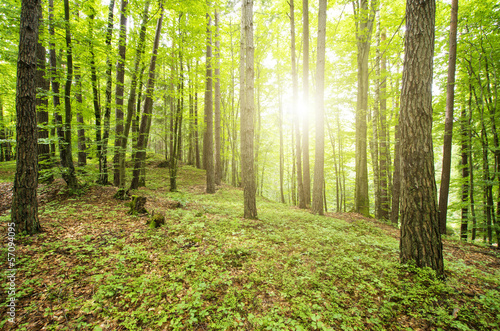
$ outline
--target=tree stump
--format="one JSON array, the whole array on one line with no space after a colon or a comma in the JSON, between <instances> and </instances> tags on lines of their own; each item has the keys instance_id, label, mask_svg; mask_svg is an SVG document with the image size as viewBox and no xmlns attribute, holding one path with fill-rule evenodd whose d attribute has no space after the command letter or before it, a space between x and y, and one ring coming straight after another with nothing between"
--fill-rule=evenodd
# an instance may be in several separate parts
<instances>
[{"instance_id":1,"label":"tree stump","mask_svg":"<svg viewBox=\"0 0 500 331\"><path fill-rule=\"evenodd\" d=\"M150 228L157 228L165 224L165 219L164 215L160 214L153 214L153 215L147 222Z\"/></svg>"},{"instance_id":2,"label":"tree stump","mask_svg":"<svg viewBox=\"0 0 500 331\"><path fill-rule=\"evenodd\" d=\"M146 197L133 195L132 200L130 204L130 209L128 212L129 215L146 214L148 213L146 209L145 210Z\"/></svg>"},{"instance_id":3,"label":"tree stump","mask_svg":"<svg viewBox=\"0 0 500 331\"><path fill-rule=\"evenodd\" d=\"M120 188L115 194L113 197L116 199L121 200L127 200L128 196L128 192L123 188Z\"/></svg>"}]
</instances>

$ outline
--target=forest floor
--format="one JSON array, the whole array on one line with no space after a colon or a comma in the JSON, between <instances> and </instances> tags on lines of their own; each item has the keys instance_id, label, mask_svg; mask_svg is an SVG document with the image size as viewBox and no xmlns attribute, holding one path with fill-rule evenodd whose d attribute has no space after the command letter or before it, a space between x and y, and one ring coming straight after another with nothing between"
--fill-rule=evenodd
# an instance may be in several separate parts
<instances>
[{"instance_id":1,"label":"forest floor","mask_svg":"<svg viewBox=\"0 0 500 331\"><path fill-rule=\"evenodd\" d=\"M43 233L18 238L16 245L16 324L11 323L7 314L7 280L4 276L0 298L0 330L412 330L500 330L500 252L496 249L461 242L448 236L444 241L446 280L438 280L431 270L399 265L399 230L383 222L353 214L329 213L324 217L258 197L259 220L243 220L242 190L225 185L219 186L215 195L204 194L205 172L186 165L179 170L178 192L169 192L168 169L158 167L158 161L148 163L147 186L133 193L147 197L146 209L151 213L164 214L167 222L156 230L147 225L148 215L128 215L128 202L114 199L115 187L91 184L92 167L88 166L82 176L87 185L79 196L69 196L62 179L39 187L39 213ZM1 257L3 268L7 269L7 243L6 230L11 200L14 163L0 163L0 226L3 238Z\"/></svg>"}]
</instances>

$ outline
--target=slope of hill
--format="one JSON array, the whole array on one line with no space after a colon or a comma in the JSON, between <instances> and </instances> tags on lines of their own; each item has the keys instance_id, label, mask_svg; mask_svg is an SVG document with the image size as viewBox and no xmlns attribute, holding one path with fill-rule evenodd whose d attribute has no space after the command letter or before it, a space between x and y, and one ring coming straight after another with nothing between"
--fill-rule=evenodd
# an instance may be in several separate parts
<instances>
[{"instance_id":1,"label":"slope of hill","mask_svg":"<svg viewBox=\"0 0 500 331\"><path fill-rule=\"evenodd\" d=\"M1 329L34 330L391 330L491 330L500 328L500 259L498 251L450 240L445 243L446 281L437 280L432 271L399 265L398 231L382 223L350 214L318 216L263 199L258 199L259 220L242 220L242 190L224 185L213 195L204 194L204 172L189 166L182 167L179 174L179 192L168 192L168 169L153 166L148 171L148 187L133 193L147 197L146 209L151 213L166 215L165 225L155 230L146 224L149 215L128 215L128 202L113 199L114 187L89 186L80 196L67 196L62 181L41 187L40 218L44 233L17 240L16 309L15 325L8 321L6 291L2 291L0 300ZM8 205L8 183L0 185L2 195L0 205ZM2 210L0 218L3 234L10 218L7 210ZM1 254L4 265L8 261L5 234ZM8 177L12 174L2 168L0 175Z\"/></svg>"}]
</instances>

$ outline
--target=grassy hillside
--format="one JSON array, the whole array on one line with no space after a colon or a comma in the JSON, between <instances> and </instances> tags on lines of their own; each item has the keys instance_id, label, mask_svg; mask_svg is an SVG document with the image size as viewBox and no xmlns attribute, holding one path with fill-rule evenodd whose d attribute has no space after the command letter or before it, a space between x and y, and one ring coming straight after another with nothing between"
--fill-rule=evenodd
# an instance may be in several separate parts
<instances>
[{"instance_id":1,"label":"grassy hillside","mask_svg":"<svg viewBox=\"0 0 500 331\"><path fill-rule=\"evenodd\" d=\"M181 168L179 176L179 192L171 193L168 189L168 170L151 164L148 174L148 186L135 193L148 197L146 209L166 215L166 224L158 229L147 227L147 215L129 216L127 203L113 199L115 188L91 185L78 196L68 196L61 180L41 188L40 219L45 233L17 240L17 310L15 326L8 322L6 312L6 292L2 290L0 308L0 329L35 330L180 330L486 330L500 329L500 260L498 251L449 240L445 245L446 281L437 280L431 270L398 265L398 232L385 224L351 215L318 216L263 199L258 199L259 220L243 220L242 190L223 185L214 195L204 194L204 172L188 166ZM0 206L8 206L8 182L12 180L13 166L2 165L0 169ZM10 219L8 212L0 208L2 233ZM0 253L3 264L8 259L5 243Z\"/></svg>"}]
</instances>

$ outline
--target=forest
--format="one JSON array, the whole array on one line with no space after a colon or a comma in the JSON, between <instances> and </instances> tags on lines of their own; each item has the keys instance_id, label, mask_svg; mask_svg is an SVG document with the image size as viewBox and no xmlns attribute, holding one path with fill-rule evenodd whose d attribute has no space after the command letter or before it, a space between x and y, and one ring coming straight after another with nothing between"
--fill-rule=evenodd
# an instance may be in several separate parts
<instances>
[{"instance_id":1,"label":"forest","mask_svg":"<svg viewBox=\"0 0 500 331\"><path fill-rule=\"evenodd\" d=\"M317 0L188 0L184 1L152 0L4 0L0 5L0 226L2 233L3 290L0 296L0 330L491 330L500 328L500 157L498 95L500 60L500 4L495 0Z\"/></svg>"}]
</instances>

